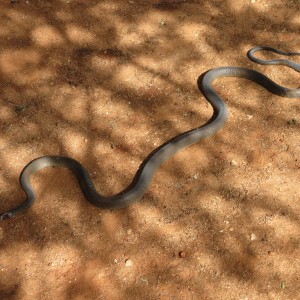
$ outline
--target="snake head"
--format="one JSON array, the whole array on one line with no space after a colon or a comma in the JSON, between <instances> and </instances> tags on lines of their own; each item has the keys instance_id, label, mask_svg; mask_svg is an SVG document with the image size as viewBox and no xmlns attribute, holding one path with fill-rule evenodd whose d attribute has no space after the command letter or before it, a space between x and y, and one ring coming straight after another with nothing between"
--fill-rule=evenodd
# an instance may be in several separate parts
<instances>
[{"instance_id":1,"label":"snake head","mask_svg":"<svg viewBox=\"0 0 300 300\"><path fill-rule=\"evenodd\" d=\"M3 221L7 219L10 219L16 216L12 213L8 212L0 214L0 221Z\"/></svg>"}]
</instances>

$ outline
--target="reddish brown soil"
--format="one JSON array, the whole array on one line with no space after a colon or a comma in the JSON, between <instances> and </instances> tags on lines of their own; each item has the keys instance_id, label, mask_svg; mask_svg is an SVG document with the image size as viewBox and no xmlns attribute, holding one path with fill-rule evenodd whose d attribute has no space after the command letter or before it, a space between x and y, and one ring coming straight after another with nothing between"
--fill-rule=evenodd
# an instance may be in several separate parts
<instances>
[{"instance_id":1,"label":"reddish brown soil","mask_svg":"<svg viewBox=\"0 0 300 300\"><path fill-rule=\"evenodd\" d=\"M179 153L161 167L143 200L127 209L116 211L101 210L90 205L83 197L74 176L65 169L46 169L33 176L33 183L38 195L37 203L22 216L0 223L0 299L210 299L299 299L299 217L300 179L299 99L285 99L271 94L256 84L240 78L219 79L214 86L229 105L231 115L227 125L217 134ZM117 193L130 183L139 165L152 150L175 135L205 123L213 111L197 88L197 76L212 68L231 65L247 67L262 71L281 85L299 88L299 73L282 66L267 67L256 65L246 58L247 50L257 45L268 45L285 50L300 50L300 0L262 0L158 1L143 0L122 1L32 0L5 0L0 3L0 168L0 210L4 211L22 202L24 195L18 184L18 177L23 167L34 158L45 155L68 155L82 162L90 172L99 191L107 196Z\"/></svg>"}]
</instances>

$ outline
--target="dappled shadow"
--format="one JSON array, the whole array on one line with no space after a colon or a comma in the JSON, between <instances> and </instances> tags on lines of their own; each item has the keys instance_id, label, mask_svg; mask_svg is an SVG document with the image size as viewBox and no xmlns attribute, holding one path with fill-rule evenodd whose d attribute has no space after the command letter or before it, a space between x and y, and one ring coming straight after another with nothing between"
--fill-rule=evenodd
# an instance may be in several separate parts
<instances>
[{"instance_id":1,"label":"dappled shadow","mask_svg":"<svg viewBox=\"0 0 300 300\"><path fill-rule=\"evenodd\" d=\"M296 204L299 197L298 179L299 169L299 123L291 121L300 113L298 99L283 99L269 93L253 83L243 79L227 78L216 82L215 87L228 104L231 115L227 125L220 133L181 152L162 166L142 201L125 210L107 211L92 207L84 198L70 171L50 168L34 176L33 183L38 193L38 202L23 216L1 223L0 240L0 296L4 299L72 299L197 299L259 297L272 297L278 293L291 298L296 288L296 267L292 264L299 242L295 237L299 228L299 215ZM0 124L2 132L0 140L0 210L6 210L21 202L24 196L18 185L19 172L30 160L43 155L68 155L80 161L89 171L99 192L108 195L116 194L128 186L142 161L157 147L180 133L202 125L210 119L212 110L198 90L197 79L200 74L215 67L231 65L255 68L246 56L247 50L256 45L269 45L285 50L297 50L299 3L293 0L283 4L278 1L271 1L238 4L233 1L87 1L10 1L0 4ZM279 83L291 87L299 87L299 74L284 67L255 66ZM132 260L133 266L126 265L126 260Z\"/></svg>"}]
</instances>

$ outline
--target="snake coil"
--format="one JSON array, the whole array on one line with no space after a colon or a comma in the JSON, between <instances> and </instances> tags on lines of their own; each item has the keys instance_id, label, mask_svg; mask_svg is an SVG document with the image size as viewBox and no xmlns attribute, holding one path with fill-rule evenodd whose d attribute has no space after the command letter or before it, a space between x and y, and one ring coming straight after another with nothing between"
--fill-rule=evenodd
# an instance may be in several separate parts
<instances>
[{"instance_id":1,"label":"snake coil","mask_svg":"<svg viewBox=\"0 0 300 300\"><path fill-rule=\"evenodd\" d=\"M36 172L44 168L52 166L68 168L76 177L83 193L86 199L92 204L98 207L108 209L118 209L126 207L135 202L141 199L147 190L158 168L168 159L174 155L179 151L197 142L206 137L213 135L223 127L228 117L228 110L226 104L212 86L213 81L219 78L226 77L239 77L248 79L260 85L275 94L283 97L294 98L300 97L300 89L291 89L280 86L264 75L254 70L238 67L220 67L206 72L203 77L198 79L198 86L207 100L212 105L214 112L210 120L204 125L181 134L168 141L153 151L143 162L139 168L132 182L125 190L120 193L110 197L105 197L98 193L88 172L79 162L69 157L59 156L45 156L37 158L26 165L20 175L20 184L26 195L25 201L16 207L6 212L0 214L0 221L14 217L22 213L32 206L36 198L35 192L30 182L31 176ZM263 60L254 56L255 51L265 50L274 52L281 55L290 56L300 56L300 53L288 52L284 52L270 47L260 46L252 49L248 52L248 56L251 60L260 64L282 64L292 68L300 73L300 65L287 59L267 60Z\"/></svg>"}]
</instances>

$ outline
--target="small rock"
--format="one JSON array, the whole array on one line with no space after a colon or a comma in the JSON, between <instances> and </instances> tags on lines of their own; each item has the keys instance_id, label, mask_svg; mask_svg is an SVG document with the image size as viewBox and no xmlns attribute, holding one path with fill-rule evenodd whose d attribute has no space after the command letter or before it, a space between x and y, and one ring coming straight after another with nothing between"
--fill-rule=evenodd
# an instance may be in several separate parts
<instances>
[{"instance_id":1,"label":"small rock","mask_svg":"<svg viewBox=\"0 0 300 300\"><path fill-rule=\"evenodd\" d=\"M186 256L186 252L182 251L179 252L179 257L181 258L185 258Z\"/></svg>"},{"instance_id":2,"label":"small rock","mask_svg":"<svg viewBox=\"0 0 300 300\"><path fill-rule=\"evenodd\" d=\"M288 151L289 149L289 145L285 144L285 146L284 144L282 148L283 150L284 151Z\"/></svg>"},{"instance_id":3,"label":"small rock","mask_svg":"<svg viewBox=\"0 0 300 300\"><path fill-rule=\"evenodd\" d=\"M283 289L287 288L286 287L286 284L283 280L280 284L280 288Z\"/></svg>"},{"instance_id":4,"label":"small rock","mask_svg":"<svg viewBox=\"0 0 300 300\"><path fill-rule=\"evenodd\" d=\"M237 166L238 164L235 160L231 160L230 163L231 166Z\"/></svg>"},{"instance_id":5,"label":"small rock","mask_svg":"<svg viewBox=\"0 0 300 300\"><path fill-rule=\"evenodd\" d=\"M253 241L257 239L257 236L253 233L251 233L250 238L251 241Z\"/></svg>"},{"instance_id":6,"label":"small rock","mask_svg":"<svg viewBox=\"0 0 300 300\"><path fill-rule=\"evenodd\" d=\"M289 120L286 122L290 125L295 125L297 122L297 120L293 118Z\"/></svg>"},{"instance_id":7,"label":"small rock","mask_svg":"<svg viewBox=\"0 0 300 300\"><path fill-rule=\"evenodd\" d=\"M146 284L149 284L149 282L147 278L141 277L140 280Z\"/></svg>"},{"instance_id":8,"label":"small rock","mask_svg":"<svg viewBox=\"0 0 300 300\"><path fill-rule=\"evenodd\" d=\"M126 259L125 262L125 266L128 267L132 267L133 265L133 261L129 259Z\"/></svg>"}]
</instances>

